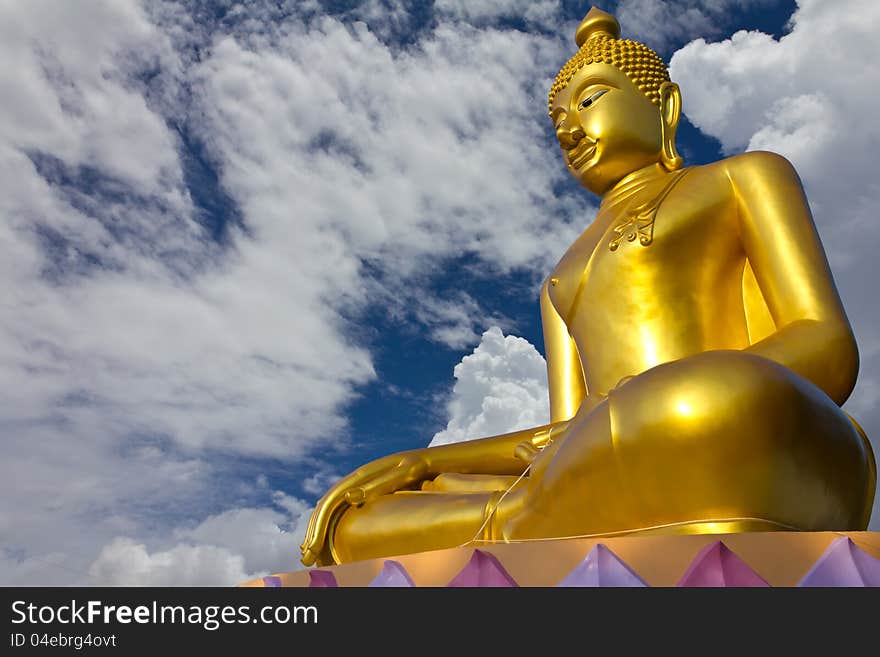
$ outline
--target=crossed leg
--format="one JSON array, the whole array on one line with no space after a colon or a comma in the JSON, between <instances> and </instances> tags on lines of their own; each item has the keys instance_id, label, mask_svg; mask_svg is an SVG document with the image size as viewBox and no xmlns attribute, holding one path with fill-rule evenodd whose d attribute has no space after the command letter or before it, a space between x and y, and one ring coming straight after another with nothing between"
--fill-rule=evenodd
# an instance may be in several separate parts
<instances>
[{"instance_id":1,"label":"crossed leg","mask_svg":"<svg viewBox=\"0 0 880 657\"><path fill-rule=\"evenodd\" d=\"M476 539L513 540L666 529L675 534L713 527L726 531L781 528L813 530L864 529L870 514L875 478L874 461L862 433L820 389L777 363L740 351L709 352L653 368L611 391L607 400L572 420L565 431L533 460L528 476L512 486L516 478L481 475L442 475L419 490L385 495L344 513L335 528L334 557L341 562L457 546Z\"/></svg>"}]
</instances>

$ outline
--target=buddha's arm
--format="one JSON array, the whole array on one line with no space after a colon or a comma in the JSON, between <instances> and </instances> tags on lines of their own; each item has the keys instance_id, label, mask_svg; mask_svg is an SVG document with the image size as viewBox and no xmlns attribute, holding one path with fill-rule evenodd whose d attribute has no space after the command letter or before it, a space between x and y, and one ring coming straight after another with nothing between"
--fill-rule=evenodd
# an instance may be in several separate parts
<instances>
[{"instance_id":1,"label":"buddha's arm","mask_svg":"<svg viewBox=\"0 0 880 657\"><path fill-rule=\"evenodd\" d=\"M419 489L422 483L446 473L505 475L522 475L531 455L522 453L524 445L533 446L534 450L566 428L566 421L487 438L396 453L365 464L336 483L318 502L312 514L302 547L304 565L311 565L316 562L324 564L334 563L329 544L333 523L349 506L359 506L381 496L404 490Z\"/></svg>"},{"instance_id":2,"label":"buddha's arm","mask_svg":"<svg viewBox=\"0 0 880 657\"><path fill-rule=\"evenodd\" d=\"M467 474L520 474L528 457L529 443L537 449L560 432L588 398L581 363L576 346L565 324L550 300L546 281L539 296L548 372L551 424L498 436L431 448L425 451L430 476L451 472Z\"/></svg>"},{"instance_id":3,"label":"buddha's arm","mask_svg":"<svg viewBox=\"0 0 880 657\"><path fill-rule=\"evenodd\" d=\"M540 299L541 317L547 364L551 422L557 422L570 419L574 416L587 396L582 365L575 343L568 331L567 327L550 300L548 286L549 282L545 282L542 288Z\"/></svg>"},{"instance_id":4,"label":"buddha's arm","mask_svg":"<svg viewBox=\"0 0 880 657\"><path fill-rule=\"evenodd\" d=\"M728 173L738 204L741 239L761 290L777 328L773 334L751 346L750 351L780 363L816 384L840 405L844 402L854 386L858 368L858 354L855 341L832 278L799 178L790 163L779 155L763 152L753 152L729 159Z\"/></svg>"},{"instance_id":5,"label":"buddha's arm","mask_svg":"<svg viewBox=\"0 0 880 657\"><path fill-rule=\"evenodd\" d=\"M542 289L540 303L547 359L551 414L551 420L549 424L496 436L420 449L391 456L366 465L341 482L343 487L351 481L373 476L375 471L383 471L387 468L386 461L406 458L419 462L420 479L432 478L445 473L505 475L521 475L532 449L532 455L562 431L587 398L582 368L576 347L563 321L550 302L546 282Z\"/></svg>"},{"instance_id":6,"label":"buddha's arm","mask_svg":"<svg viewBox=\"0 0 880 657\"><path fill-rule=\"evenodd\" d=\"M536 453L541 446L561 432L568 422L557 422L537 427L531 428L491 437L438 446L419 451L420 456L426 460L426 479L445 473L505 475L520 475L527 464L530 448Z\"/></svg>"}]
</instances>

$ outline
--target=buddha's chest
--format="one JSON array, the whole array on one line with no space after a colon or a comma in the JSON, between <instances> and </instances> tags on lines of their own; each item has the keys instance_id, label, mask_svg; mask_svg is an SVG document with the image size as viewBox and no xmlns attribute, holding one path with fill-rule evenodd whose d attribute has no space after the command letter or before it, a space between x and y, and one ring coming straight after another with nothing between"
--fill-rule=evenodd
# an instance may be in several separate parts
<instances>
[{"instance_id":1,"label":"buddha's chest","mask_svg":"<svg viewBox=\"0 0 880 657\"><path fill-rule=\"evenodd\" d=\"M646 298L675 297L692 294L696 288L712 285L723 268L741 251L735 223L735 215L725 195L700 193L681 185L654 203L664 190L650 189L622 202L602 207L595 221L574 243L559 262L550 277L549 294L554 306L569 326L577 313L587 305L608 312L644 307Z\"/></svg>"}]
</instances>

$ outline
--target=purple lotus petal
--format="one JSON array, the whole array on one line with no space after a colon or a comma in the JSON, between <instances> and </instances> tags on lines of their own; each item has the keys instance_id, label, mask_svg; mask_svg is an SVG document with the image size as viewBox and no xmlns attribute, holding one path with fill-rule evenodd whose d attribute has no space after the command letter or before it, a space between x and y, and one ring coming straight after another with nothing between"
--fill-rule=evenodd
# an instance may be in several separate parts
<instances>
[{"instance_id":1,"label":"purple lotus petal","mask_svg":"<svg viewBox=\"0 0 880 657\"><path fill-rule=\"evenodd\" d=\"M414 587L415 585L405 568L399 562L392 560L386 560L382 569L376 577L371 582L368 587Z\"/></svg>"},{"instance_id":2,"label":"purple lotus petal","mask_svg":"<svg viewBox=\"0 0 880 657\"><path fill-rule=\"evenodd\" d=\"M822 555L797 585L803 587L873 587L880 586L880 560L872 556L857 546L849 537L844 536L834 540Z\"/></svg>"},{"instance_id":3,"label":"purple lotus petal","mask_svg":"<svg viewBox=\"0 0 880 657\"><path fill-rule=\"evenodd\" d=\"M637 574L610 549L600 542L589 553L557 586L562 587L644 587L649 586Z\"/></svg>"},{"instance_id":4,"label":"purple lotus petal","mask_svg":"<svg viewBox=\"0 0 880 657\"><path fill-rule=\"evenodd\" d=\"M469 562L447 586L452 587L517 587L518 585L503 567L494 555L475 549Z\"/></svg>"},{"instance_id":5,"label":"purple lotus petal","mask_svg":"<svg viewBox=\"0 0 880 657\"><path fill-rule=\"evenodd\" d=\"M266 576L262 578L264 588L265 587L282 587L281 577L275 576Z\"/></svg>"},{"instance_id":6,"label":"purple lotus petal","mask_svg":"<svg viewBox=\"0 0 880 657\"><path fill-rule=\"evenodd\" d=\"M705 547L695 558L679 582L678 587L766 587L770 585L762 578L725 545L719 540Z\"/></svg>"},{"instance_id":7,"label":"purple lotus petal","mask_svg":"<svg viewBox=\"0 0 880 657\"><path fill-rule=\"evenodd\" d=\"M310 580L309 588L330 587L338 587L338 584L334 575L331 571L317 570L309 570Z\"/></svg>"}]
</instances>

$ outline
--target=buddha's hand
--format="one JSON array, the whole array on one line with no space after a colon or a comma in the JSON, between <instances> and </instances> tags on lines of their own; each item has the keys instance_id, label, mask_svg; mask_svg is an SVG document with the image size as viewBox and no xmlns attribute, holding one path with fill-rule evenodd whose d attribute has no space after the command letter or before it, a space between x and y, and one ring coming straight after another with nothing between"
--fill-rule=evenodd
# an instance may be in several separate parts
<instances>
[{"instance_id":1,"label":"buddha's hand","mask_svg":"<svg viewBox=\"0 0 880 657\"><path fill-rule=\"evenodd\" d=\"M534 459L558 437L564 433L570 422L562 422L538 431L530 438L518 444L515 448L514 453L516 457L527 464L531 464Z\"/></svg>"},{"instance_id":2,"label":"buddha's hand","mask_svg":"<svg viewBox=\"0 0 880 657\"><path fill-rule=\"evenodd\" d=\"M416 488L429 476L429 461L424 450L414 450L390 455L366 464L338 482L319 500L311 517L302 547L302 563L308 567L317 562L321 565L333 564L329 549L331 523L349 507L361 505L376 497L400 490Z\"/></svg>"}]
</instances>

